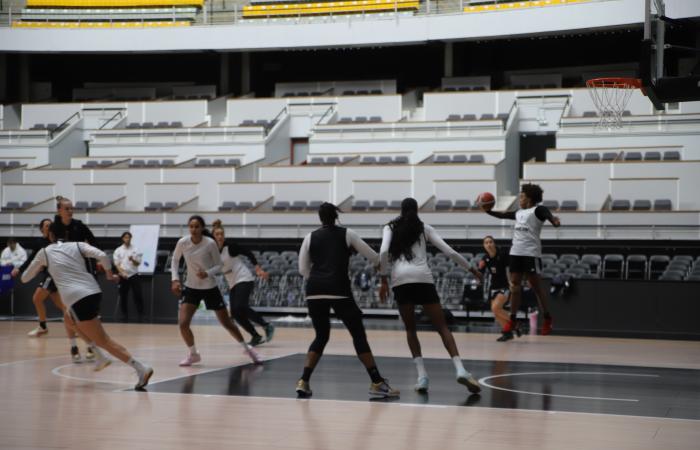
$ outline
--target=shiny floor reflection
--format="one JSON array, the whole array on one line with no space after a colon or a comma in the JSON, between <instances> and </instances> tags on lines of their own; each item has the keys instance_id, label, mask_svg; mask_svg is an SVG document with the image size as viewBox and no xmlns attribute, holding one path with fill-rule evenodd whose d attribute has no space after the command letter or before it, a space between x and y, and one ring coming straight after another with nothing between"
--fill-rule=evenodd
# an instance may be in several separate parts
<instances>
[{"instance_id":1,"label":"shiny floor reflection","mask_svg":"<svg viewBox=\"0 0 700 450\"><path fill-rule=\"evenodd\" d=\"M528 362L484 361L465 361L465 365L482 383L482 394L472 395L462 386L455 382L453 368L449 359L425 359L426 367L430 377L430 389L428 395L414 392L415 367L409 358L377 357L378 366L383 376L387 377L393 387L401 390L401 398L396 403L579 412L677 418L700 420L700 371L684 369ZM304 355L298 354L268 361L262 366L248 365L228 368L148 385L148 391L192 394L296 398L295 384L302 371ZM325 354L311 379L312 399L355 401L368 401L369 379L363 367L355 357Z\"/></svg>"}]
</instances>

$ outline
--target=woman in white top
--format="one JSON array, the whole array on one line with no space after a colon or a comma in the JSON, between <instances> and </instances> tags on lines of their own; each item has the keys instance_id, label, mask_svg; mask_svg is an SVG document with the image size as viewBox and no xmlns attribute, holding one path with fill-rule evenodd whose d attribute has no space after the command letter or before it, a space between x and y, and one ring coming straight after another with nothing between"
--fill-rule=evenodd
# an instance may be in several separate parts
<instances>
[{"instance_id":1,"label":"woman in white top","mask_svg":"<svg viewBox=\"0 0 700 450\"><path fill-rule=\"evenodd\" d=\"M111 262L104 252L84 242L56 242L57 224L51 223L49 238L52 243L39 251L27 270L22 275L22 280L25 284L46 268L56 285L63 301L67 308L63 318L97 345L136 370L139 379L135 388L140 389L146 386L153 373L153 369L134 359L126 348L110 338L102 326L99 316L99 309L102 293L93 275L86 270L85 257L97 259L106 270L105 273L108 280L116 281L116 276L110 272ZM96 352L98 357L94 370L98 371L108 366L111 361L103 356L100 352Z\"/></svg>"},{"instance_id":2,"label":"woman in white top","mask_svg":"<svg viewBox=\"0 0 700 450\"><path fill-rule=\"evenodd\" d=\"M128 295L130 290L132 291L138 315L138 322L142 321L144 312L142 294L138 269L142 260L142 255L135 246L131 244L132 235L128 230L122 234L121 239L123 244L115 250L113 256L114 264L119 276L119 303L121 308L123 321L128 323Z\"/></svg>"},{"instance_id":3,"label":"woman in white top","mask_svg":"<svg viewBox=\"0 0 700 450\"><path fill-rule=\"evenodd\" d=\"M204 219L200 216L194 214L188 221L190 235L182 238L177 242L174 252L171 266L172 278L171 290L180 299L179 316L179 326L182 337L189 349L189 355L180 362L180 366L190 366L201 361L201 357L195 347L194 336L190 327L191 321L200 303L204 300L207 309L214 310L218 320L221 324L244 348L244 353L252 359L256 364L261 362L259 355L244 341L240 332L227 313L224 301L214 276L221 272L222 264L218 247L205 225ZM179 277L179 268L180 260L184 257L187 268L187 277L183 291Z\"/></svg>"},{"instance_id":4,"label":"woman in white top","mask_svg":"<svg viewBox=\"0 0 700 450\"><path fill-rule=\"evenodd\" d=\"M250 307L249 300L254 288L255 276L263 278L267 280L268 274L259 265L255 256L251 251L241 247L232 241L226 242L225 233L221 220L215 220L212 225L212 233L221 254L223 276L226 280L230 290L229 294L230 312L232 318L246 331L252 336L249 345L256 346L264 342L270 342L274 334L274 326L268 322L256 311ZM263 327L266 335L264 339L257 332L251 321ZM247 258L255 266L255 275L251 271L244 263L243 257Z\"/></svg>"},{"instance_id":5,"label":"woman in white top","mask_svg":"<svg viewBox=\"0 0 700 450\"><path fill-rule=\"evenodd\" d=\"M421 348L417 334L415 316L415 305L420 304L439 334L454 364L457 382L464 385L473 393L481 391L478 383L464 367L460 358L454 338L447 326L431 271L427 263L426 245L430 242L466 270L476 272L462 256L445 243L430 225L423 224L418 217L418 205L414 198L407 198L402 201L400 215L384 227L380 255L382 279L380 298L385 299L388 294L387 273L391 262L391 287L406 329L408 344L418 371L418 379L415 388L418 392L424 393L428 391L429 380L422 357Z\"/></svg>"},{"instance_id":6,"label":"woman in white top","mask_svg":"<svg viewBox=\"0 0 700 450\"><path fill-rule=\"evenodd\" d=\"M5 266L13 266L11 275L14 279L19 273L19 268L27 261L27 254L25 250L14 238L10 237L7 241L7 246L0 255L0 265Z\"/></svg>"}]
</instances>

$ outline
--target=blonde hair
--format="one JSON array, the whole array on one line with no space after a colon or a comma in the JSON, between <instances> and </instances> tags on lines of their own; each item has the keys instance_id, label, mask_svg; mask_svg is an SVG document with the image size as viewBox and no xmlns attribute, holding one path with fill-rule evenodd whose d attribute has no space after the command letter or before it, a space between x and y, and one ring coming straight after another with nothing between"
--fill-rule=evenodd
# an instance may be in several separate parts
<instances>
[{"instance_id":1,"label":"blonde hair","mask_svg":"<svg viewBox=\"0 0 700 450\"><path fill-rule=\"evenodd\" d=\"M212 230L217 229L222 229L223 231L223 224L221 220L219 219L217 219L212 222Z\"/></svg>"}]
</instances>

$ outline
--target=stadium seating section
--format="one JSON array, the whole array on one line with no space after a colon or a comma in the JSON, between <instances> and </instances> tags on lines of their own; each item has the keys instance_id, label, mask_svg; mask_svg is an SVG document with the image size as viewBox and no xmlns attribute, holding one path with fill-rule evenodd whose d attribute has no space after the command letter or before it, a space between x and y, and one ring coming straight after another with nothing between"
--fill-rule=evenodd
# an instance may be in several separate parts
<instances>
[{"instance_id":1,"label":"stadium seating section","mask_svg":"<svg viewBox=\"0 0 700 450\"><path fill-rule=\"evenodd\" d=\"M355 0L351 1L298 2L279 2L261 3L248 5L243 8L243 18L258 18L284 16L324 15L331 14L366 13L393 11L410 11L417 10L419 6L419 1L411 0Z\"/></svg>"}]
</instances>

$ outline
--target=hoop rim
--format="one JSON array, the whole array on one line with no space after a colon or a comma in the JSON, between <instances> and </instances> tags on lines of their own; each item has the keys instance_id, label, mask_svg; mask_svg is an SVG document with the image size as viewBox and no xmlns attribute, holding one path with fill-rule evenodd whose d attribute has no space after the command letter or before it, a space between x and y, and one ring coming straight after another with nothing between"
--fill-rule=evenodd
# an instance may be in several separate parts
<instances>
[{"instance_id":1,"label":"hoop rim","mask_svg":"<svg viewBox=\"0 0 700 450\"><path fill-rule=\"evenodd\" d=\"M608 88L627 89L631 88L636 89L643 89L642 80L638 78L616 77L602 77L587 80L585 85L589 88Z\"/></svg>"}]
</instances>

